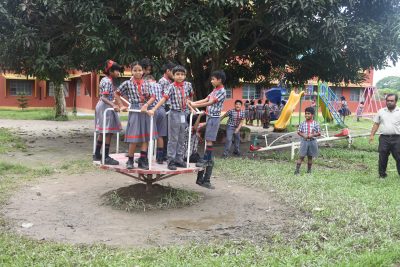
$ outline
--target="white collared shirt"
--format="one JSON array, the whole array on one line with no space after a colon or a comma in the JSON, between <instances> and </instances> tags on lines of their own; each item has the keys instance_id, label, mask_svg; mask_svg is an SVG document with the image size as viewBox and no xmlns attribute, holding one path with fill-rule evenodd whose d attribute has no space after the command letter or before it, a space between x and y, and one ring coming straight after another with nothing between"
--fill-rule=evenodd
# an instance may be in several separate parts
<instances>
[{"instance_id":1,"label":"white collared shirt","mask_svg":"<svg viewBox=\"0 0 400 267\"><path fill-rule=\"evenodd\" d=\"M385 108L380 109L374 118L374 122L380 125L379 129L381 133L381 134L386 135L400 135L400 108L396 107L393 111L390 111L387 107Z\"/></svg>"}]
</instances>

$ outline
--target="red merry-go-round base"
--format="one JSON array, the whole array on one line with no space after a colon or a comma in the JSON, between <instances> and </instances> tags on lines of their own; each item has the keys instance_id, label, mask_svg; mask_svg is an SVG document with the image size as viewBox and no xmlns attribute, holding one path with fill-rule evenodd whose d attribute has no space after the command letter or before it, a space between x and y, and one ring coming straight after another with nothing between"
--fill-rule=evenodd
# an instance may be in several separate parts
<instances>
[{"instance_id":1,"label":"red merry-go-round base","mask_svg":"<svg viewBox=\"0 0 400 267\"><path fill-rule=\"evenodd\" d=\"M194 163L189 163L189 168L177 168L177 170L169 170L167 167L167 163L162 164L158 164L154 159L153 161L151 170L147 170L141 169L137 167L137 163L134 164L135 168L133 169L126 169L126 163L128 159L125 155L125 153L120 153L118 154L110 154L110 158L111 157L119 162L119 165L102 165L100 161L94 161L93 163L103 169L111 170L122 173L135 174L141 174L146 175L150 174L155 175L159 174L163 175L167 175L176 174L174 175L189 173L194 173L198 172L201 168L196 167ZM135 159L139 158L139 154L135 154Z\"/></svg>"},{"instance_id":2,"label":"red merry-go-round base","mask_svg":"<svg viewBox=\"0 0 400 267\"><path fill-rule=\"evenodd\" d=\"M178 175L183 174L196 173L203 169L196 167L194 163L190 163L188 168L177 168L177 170L169 170L167 167L167 163L159 164L153 159L151 170L147 170L141 169L137 167L137 163L134 164L135 168L133 169L126 169L126 162L128 159L124 153L120 153L118 154L110 154L110 158L111 157L116 160L119 161L119 165L102 165L100 161L93 161L94 165L98 166L103 169L114 171L130 177L140 181L145 182L149 187L153 183ZM135 159L139 158L139 154L135 154Z\"/></svg>"}]
</instances>

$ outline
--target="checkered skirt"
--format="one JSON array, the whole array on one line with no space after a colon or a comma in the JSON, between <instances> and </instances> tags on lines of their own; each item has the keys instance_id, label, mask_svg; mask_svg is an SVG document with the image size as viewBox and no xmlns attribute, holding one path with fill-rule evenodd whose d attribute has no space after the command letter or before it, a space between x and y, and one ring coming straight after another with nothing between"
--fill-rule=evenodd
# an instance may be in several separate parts
<instances>
[{"instance_id":1,"label":"checkered skirt","mask_svg":"<svg viewBox=\"0 0 400 267\"><path fill-rule=\"evenodd\" d=\"M106 113L105 122L105 128L104 128L103 127L104 116L104 112L107 108L111 108L110 106L101 100L97 103L95 111L95 128L96 132L101 133L102 133L104 129L106 133L116 133L121 131L122 130L122 126L118 115L117 112L113 111L109 111Z\"/></svg>"}]
</instances>

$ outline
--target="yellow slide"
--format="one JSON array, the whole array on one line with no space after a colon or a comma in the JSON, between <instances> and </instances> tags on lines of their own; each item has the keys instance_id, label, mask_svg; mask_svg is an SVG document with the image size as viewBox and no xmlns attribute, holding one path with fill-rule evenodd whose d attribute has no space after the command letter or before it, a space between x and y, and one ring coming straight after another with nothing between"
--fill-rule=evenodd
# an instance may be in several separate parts
<instances>
[{"instance_id":1,"label":"yellow slide","mask_svg":"<svg viewBox=\"0 0 400 267\"><path fill-rule=\"evenodd\" d=\"M289 123L294 110L299 102L301 98L304 94L304 92L296 93L293 91L289 94L289 98L281 113L281 114L278 119L275 123L274 128L276 131L280 131L285 130Z\"/></svg>"},{"instance_id":2,"label":"yellow slide","mask_svg":"<svg viewBox=\"0 0 400 267\"><path fill-rule=\"evenodd\" d=\"M328 108L322 100L320 97L319 101L319 105L320 105L323 117L324 118L326 122L330 122L333 121L333 118L331 113Z\"/></svg>"}]
</instances>

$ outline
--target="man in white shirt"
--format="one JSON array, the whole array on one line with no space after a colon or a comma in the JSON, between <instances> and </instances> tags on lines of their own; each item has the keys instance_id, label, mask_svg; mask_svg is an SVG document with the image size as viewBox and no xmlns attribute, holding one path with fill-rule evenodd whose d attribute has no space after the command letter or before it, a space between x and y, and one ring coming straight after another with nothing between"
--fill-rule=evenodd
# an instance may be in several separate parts
<instances>
[{"instance_id":1,"label":"man in white shirt","mask_svg":"<svg viewBox=\"0 0 400 267\"><path fill-rule=\"evenodd\" d=\"M371 131L370 139L370 143L372 143L374 139L374 136L379 127L381 134L379 140L379 174L380 178L384 178L387 176L386 172L389 154L390 156L390 152L396 161L397 170L400 176L400 109L397 105L398 98L397 94L388 94L386 97L386 107L379 110L377 114L374 119L374 124Z\"/></svg>"}]
</instances>

